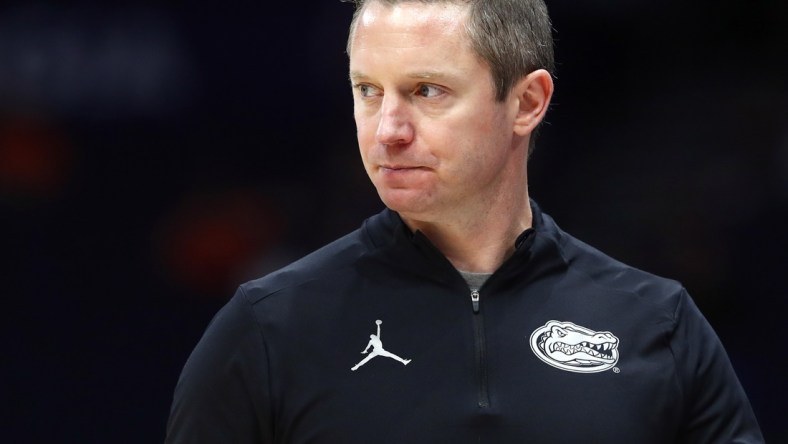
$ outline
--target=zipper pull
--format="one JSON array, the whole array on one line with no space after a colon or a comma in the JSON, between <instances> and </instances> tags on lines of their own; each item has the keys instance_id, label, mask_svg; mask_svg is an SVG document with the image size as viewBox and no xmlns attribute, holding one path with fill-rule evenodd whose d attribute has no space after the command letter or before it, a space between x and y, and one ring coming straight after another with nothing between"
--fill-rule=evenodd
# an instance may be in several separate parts
<instances>
[{"instance_id":1,"label":"zipper pull","mask_svg":"<svg viewBox=\"0 0 788 444\"><path fill-rule=\"evenodd\" d=\"M479 307L480 295L478 290L473 290L471 293L471 299L473 307L473 312L477 314L479 313Z\"/></svg>"}]
</instances>

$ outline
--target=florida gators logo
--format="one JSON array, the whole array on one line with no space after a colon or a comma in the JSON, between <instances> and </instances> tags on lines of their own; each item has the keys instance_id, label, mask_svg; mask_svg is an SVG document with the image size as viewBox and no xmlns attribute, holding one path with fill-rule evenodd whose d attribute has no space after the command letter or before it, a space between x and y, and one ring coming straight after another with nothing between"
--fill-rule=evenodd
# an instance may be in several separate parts
<instances>
[{"instance_id":1,"label":"florida gators logo","mask_svg":"<svg viewBox=\"0 0 788 444\"><path fill-rule=\"evenodd\" d=\"M601 372L613 368L618 361L619 355L618 349L619 339L609 332L596 332L584 327L568 322L561 322L553 320L533 332L530 337L530 345L535 355L547 364L562 370L581 373L592 373Z\"/></svg>"}]
</instances>

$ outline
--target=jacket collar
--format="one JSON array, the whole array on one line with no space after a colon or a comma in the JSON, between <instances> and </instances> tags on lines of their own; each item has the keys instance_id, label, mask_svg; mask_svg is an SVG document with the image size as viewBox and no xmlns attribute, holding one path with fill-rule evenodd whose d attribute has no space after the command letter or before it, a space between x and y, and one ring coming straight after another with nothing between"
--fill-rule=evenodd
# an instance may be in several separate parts
<instances>
[{"instance_id":1,"label":"jacket collar","mask_svg":"<svg viewBox=\"0 0 788 444\"><path fill-rule=\"evenodd\" d=\"M465 286L464 280L444 255L420 232L412 232L397 213L386 208L382 212L366 220L362 230L373 247L365 257L375 262L382 261L397 271L419 276L448 285ZM515 253L494 273L489 282L496 287L509 284L513 280L534 279L557 268L562 269L567 265L562 255L560 246L565 235L548 215L542 212L536 202L530 200L534 225L522 233L515 239Z\"/></svg>"}]
</instances>

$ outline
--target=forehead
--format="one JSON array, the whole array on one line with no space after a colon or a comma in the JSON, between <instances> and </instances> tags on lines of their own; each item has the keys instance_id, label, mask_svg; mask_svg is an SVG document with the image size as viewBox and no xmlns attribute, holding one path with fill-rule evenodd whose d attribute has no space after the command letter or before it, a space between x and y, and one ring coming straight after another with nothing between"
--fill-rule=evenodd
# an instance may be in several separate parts
<instances>
[{"instance_id":1,"label":"forehead","mask_svg":"<svg viewBox=\"0 0 788 444\"><path fill-rule=\"evenodd\" d=\"M463 26L469 10L468 5L451 2L428 2L406 1L390 4L379 1L371 0L365 4L357 20L357 26L369 26L380 23L401 24L410 24L412 29L423 27L438 27L442 30L448 30L457 26Z\"/></svg>"},{"instance_id":2,"label":"forehead","mask_svg":"<svg viewBox=\"0 0 788 444\"><path fill-rule=\"evenodd\" d=\"M422 50L440 53L445 56L450 55L456 56L458 51L466 52L470 47L466 29L469 6L448 2L429 3L413 2L403 2L391 5L372 0L364 6L357 19L352 34L350 44L351 65L355 55L366 52Z\"/></svg>"}]
</instances>

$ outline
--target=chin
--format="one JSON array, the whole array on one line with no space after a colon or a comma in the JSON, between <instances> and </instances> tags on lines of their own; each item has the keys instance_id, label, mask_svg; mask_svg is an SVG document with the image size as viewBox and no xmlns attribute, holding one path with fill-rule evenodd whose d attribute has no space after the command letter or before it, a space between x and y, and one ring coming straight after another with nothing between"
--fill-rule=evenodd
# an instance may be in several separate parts
<instances>
[{"instance_id":1,"label":"chin","mask_svg":"<svg viewBox=\"0 0 788 444\"><path fill-rule=\"evenodd\" d=\"M404 218L427 222L441 220L441 214L451 208L453 194L444 189L432 181L421 181L416 183L412 183L407 186L389 186L385 183L373 182L381 200L388 208L398 213Z\"/></svg>"},{"instance_id":2,"label":"chin","mask_svg":"<svg viewBox=\"0 0 788 444\"><path fill-rule=\"evenodd\" d=\"M413 217L428 212L430 207L421 194L408 190L388 190L383 192L379 192L379 195L384 204L390 209L397 212L404 217Z\"/></svg>"}]
</instances>

